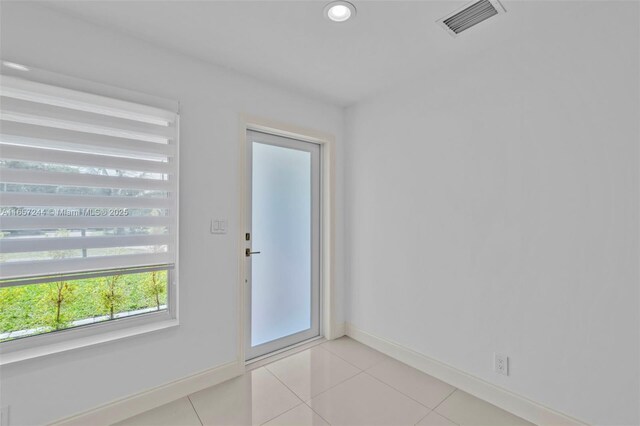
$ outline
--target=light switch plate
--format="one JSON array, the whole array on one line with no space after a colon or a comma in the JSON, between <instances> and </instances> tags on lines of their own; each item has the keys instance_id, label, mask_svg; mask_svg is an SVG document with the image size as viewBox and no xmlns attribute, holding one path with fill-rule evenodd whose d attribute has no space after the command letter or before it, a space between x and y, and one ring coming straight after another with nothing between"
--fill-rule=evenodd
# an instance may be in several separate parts
<instances>
[{"instance_id":1,"label":"light switch plate","mask_svg":"<svg viewBox=\"0 0 640 426\"><path fill-rule=\"evenodd\" d=\"M210 232L213 234L225 234L227 233L228 223L226 219L212 219L211 222L210 228Z\"/></svg>"}]
</instances>

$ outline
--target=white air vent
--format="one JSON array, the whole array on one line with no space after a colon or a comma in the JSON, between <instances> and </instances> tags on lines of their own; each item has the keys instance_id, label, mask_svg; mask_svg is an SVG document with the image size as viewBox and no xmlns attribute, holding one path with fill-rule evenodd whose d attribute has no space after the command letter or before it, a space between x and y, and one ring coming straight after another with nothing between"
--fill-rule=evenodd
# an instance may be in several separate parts
<instances>
[{"instance_id":1,"label":"white air vent","mask_svg":"<svg viewBox=\"0 0 640 426\"><path fill-rule=\"evenodd\" d=\"M507 12L498 0L476 0L449 14L436 22L442 26L445 30L455 37L462 32L491 17Z\"/></svg>"}]
</instances>

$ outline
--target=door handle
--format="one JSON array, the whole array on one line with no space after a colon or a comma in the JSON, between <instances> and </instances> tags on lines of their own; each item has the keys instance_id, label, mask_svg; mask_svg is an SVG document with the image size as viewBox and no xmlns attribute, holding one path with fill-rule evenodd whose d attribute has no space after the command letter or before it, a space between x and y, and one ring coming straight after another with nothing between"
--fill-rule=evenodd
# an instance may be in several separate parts
<instances>
[{"instance_id":1,"label":"door handle","mask_svg":"<svg viewBox=\"0 0 640 426\"><path fill-rule=\"evenodd\" d=\"M253 254L260 254L260 251L258 251L252 252L250 248L246 248L245 253L246 257L250 257Z\"/></svg>"}]
</instances>

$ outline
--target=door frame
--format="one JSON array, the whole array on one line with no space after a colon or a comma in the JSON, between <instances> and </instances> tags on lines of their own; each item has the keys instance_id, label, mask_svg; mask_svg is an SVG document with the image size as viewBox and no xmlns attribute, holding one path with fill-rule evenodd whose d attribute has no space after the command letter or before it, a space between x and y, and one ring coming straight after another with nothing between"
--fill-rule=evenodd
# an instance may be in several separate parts
<instances>
[{"instance_id":1,"label":"door frame","mask_svg":"<svg viewBox=\"0 0 640 426\"><path fill-rule=\"evenodd\" d=\"M245 301L243 305L245 309L245 357L249 360L258 359L310 340L320 337L320 326L322 315L320 311L321 303L320 263L321 253L321 228L320 217L322 209L321 197L322 185L321 179L322 175L319 144L265 133L247 130L249 136L246 146L247 179L246 183L247 191L245 202L245 233L250 233L251 237L249 241L245 241L245 249L265 251L266 247L255 246L255 230L253 226L253 185L254 159L252 154L256 143L309 154L310 180L310 249L311 262L310 267L310 327L260 344L255 347L251 346L252 323L253 291L254 286L253 263L253 256L245 257L245 272L251 278L245 282Z\"/></svg>"},{"instance_id":2,"label":"door frame","mask_svg":"<svg viewBox=\"0 0 640 426\"><path fill-rule=\"evenodd\" d=\"M247 152L247 131L251 130L318 144L320 148L320 170L321 178L320 201L320 335L329 340L336 338L338 331L334 321L335 303L335 281L334 277L335 259L335 137L329 134L244 114L241 114L239 120L239 172L240 186L238 230L238 290L237 294L238 322L237 336L238 348L238 364L246 365L245 354L245 321L246 316L245 307L246 276L245 259L245 230L248 189L246 156Z\"/></svg>"}]
</instances>

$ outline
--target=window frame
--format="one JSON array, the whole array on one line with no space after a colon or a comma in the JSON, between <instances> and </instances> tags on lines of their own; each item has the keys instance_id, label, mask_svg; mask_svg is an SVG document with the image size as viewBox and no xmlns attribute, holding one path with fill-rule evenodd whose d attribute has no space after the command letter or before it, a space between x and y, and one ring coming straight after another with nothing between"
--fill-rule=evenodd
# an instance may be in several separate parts
<instances>
[{"instance_id":1,"label":"window frame","mask_svg":"<svg viewBox=\"0 0 640 426\"><path fill-rule=\"evenodd\" d=\"M167 309L142 314L135 316L115 319L26 337L0 343L0 365L4 365L38 357L76 349L138 335L179 325L177 310L177 277L176 268L168 270Z\"/></svg>"},{"instance_id":2,"label":"window frame","mask_svg":"<svg viewBox=\"0 0 640 426\"><path fill-rule=\"evenodd\" d=\"M0 343L0 365L4 365L119 340L178 326L179 322L179 240L180 160L180 122L179 103L164 99L127 90L48 72L30 67L28 76L3 69L2 74L33 78L37 82L64 87L82 92L104 96L114 99L162 108L169 111L175 111L175 177L176 181L175 200L175 254L174 267L167 269L167 309L160 311L156 311L133 316L104 321L6 341ZM167 108L168 104L176 108Z\"/></svg>"}]
</instances>

